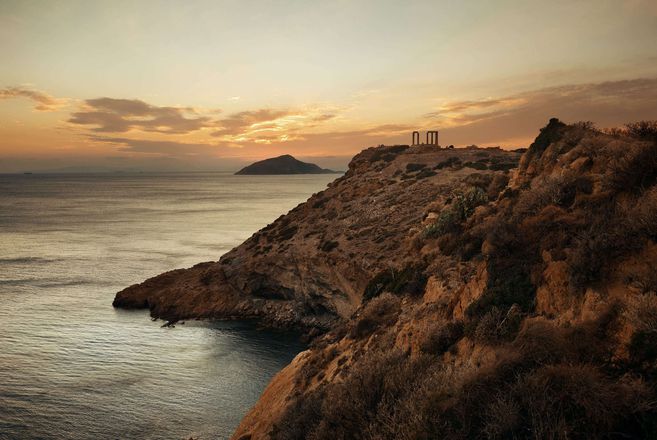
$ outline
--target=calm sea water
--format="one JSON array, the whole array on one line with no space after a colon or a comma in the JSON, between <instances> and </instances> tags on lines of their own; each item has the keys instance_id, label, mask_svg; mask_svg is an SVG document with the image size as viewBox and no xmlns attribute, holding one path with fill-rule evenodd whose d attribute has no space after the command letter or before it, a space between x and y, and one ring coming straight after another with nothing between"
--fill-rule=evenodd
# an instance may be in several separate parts
<instances>
[{"instance_id":1,"label":"calm sea water","mask_svg":"<svg viewBox=\"0 0 657 440\"><path fill-rule=\"evenodd\" d=\"M164 271L216 259L260 228L326 186L336 176L235 176L218 173L183 174L27 175L0 176L0 439L129 439L227 438L273 376L303 348L295 337L258 330L246 323L217 323L189 322L172 328L161 328L162 322L151 322L146 311L120 311L110 307L115 291Z\"/></svg>"}]
</instances>

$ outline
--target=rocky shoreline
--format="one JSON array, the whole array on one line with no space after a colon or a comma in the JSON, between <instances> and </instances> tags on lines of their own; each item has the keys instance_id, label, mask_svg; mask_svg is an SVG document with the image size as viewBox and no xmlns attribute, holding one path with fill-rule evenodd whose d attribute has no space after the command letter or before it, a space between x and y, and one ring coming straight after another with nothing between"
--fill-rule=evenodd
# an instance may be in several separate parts
<instances>
[{"instance_id":1,"label":"rocky shoreline","mask_svg":"<svg viewBox=\"0 0 657 440\"><path fill-rule=\"evenodd\" d=\"M149 309L152 317L170 320L201 318L220 319L257 319L263 326L298 330L312 336L325 332L346 319L360 306L363 292L372 277L386 268L395 268L414 258L416 252L410 240L427 216L425 207L463 184L463 180L473 175L492 180L494 175L502 182L507 169L516 166L521 153L494 149L442 149L432 146L382 146L368 149L354 157L346 174L332 182L326 190L315 195L255 234L216 262L201 263L190 268L170 271L124 289L116 295L113 305L120 308Z\"/></svg>"},{"instance_id":2,"label":"rocky shoreline","mask_svg":"<svg viewBox=\"0 0 657 440\"><path fill-rule=\"evenodd\" d=\"M652 438L657 431L657 337L657 277L653 274L657 251L657 123L645 122L610 131L598 130L586 123L567 125L553 118L526 152L473 148L441 149L434 146L382 146L365 150L353 158L347 173L216 261L162 274L117 293L114 306L151 309L151 316L165 318L257 319L264 326L302 330L313 343L274 377L256 404L244 418L232 438L242 440L338 439L513 438Z\"/></svg>"}]
</instances>

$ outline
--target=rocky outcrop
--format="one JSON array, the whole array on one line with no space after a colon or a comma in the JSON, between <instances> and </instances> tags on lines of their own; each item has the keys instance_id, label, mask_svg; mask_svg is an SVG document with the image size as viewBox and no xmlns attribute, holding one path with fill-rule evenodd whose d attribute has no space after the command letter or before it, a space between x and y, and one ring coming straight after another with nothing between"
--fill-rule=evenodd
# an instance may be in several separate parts
<instances>
[{"instance_id":1,"label":"rocky outcrop","mask_svg":"<svg viewBox=\"0 0 657 440\"><path fill-rule=\"evenodd\" d=\"M507 185L495 186L496 174L485 189L480 176L463 179L470 188L445 187L425 208L426 217L406 239L416 251L388 276L378 272L365 287L364 300L351 317L314 341L313 345L275 378L235 433L235 439L289 439L562 438L654 438L657 433L656 388L657 352L657 278L654 274L657 245L657 143L621 132L603 133L585 124L567 125L552 119L524 155Z\"/></svg>"},{"instance_id":2,"label":"rocky outcrop","mask_svg":"<svg viewBox=\"0 0 657 440\"><path fill-rule=\"evenodd\" d=\"M567 125L553 119L524 154L493 149L448 149L399 146L371 148L354 157L345 175L213 263L167 273L117 293L116 306L147 307L157 317L257 318L266 325L301 329L314 336L311 346L276 376L235 432L234 439L282 439L571 438L654 438L657 433L657 279L655 272L657 243L657 124L643 124L640 130L597 131L588 124Z\"/></svg>"},{"instance_id":3,"label":"rocky outcrop","mask_svg":"<svg viewBox=\"0 0 657 440\"><path fill-rule=\"evenodd\" d=\"M113 306L128 308L149 308L153 317L167 319L200 318L254 318L271 327L295 328L314 333L327 330L336 323L349 317L361 305L363 292L371 278L382 271L399 268L417 256L412 240L434 202L449 198L451 192L468 185L465 181L473 176L490 183L517 163L520 154L496 149L475 149L459 150L419 147L395 146L372 148L364 151L353 159L346 174L331 183L327 189L315 195L254 235L216 262L203 263L191 268L172 271L127 288L116 295Z\"/></svg>"}]
</instances>

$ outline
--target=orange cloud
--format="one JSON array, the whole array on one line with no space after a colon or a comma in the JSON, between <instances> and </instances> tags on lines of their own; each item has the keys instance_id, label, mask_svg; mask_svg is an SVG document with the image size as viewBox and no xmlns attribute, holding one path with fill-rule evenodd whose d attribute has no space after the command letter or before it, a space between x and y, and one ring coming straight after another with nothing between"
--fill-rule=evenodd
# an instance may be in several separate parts
<instances>
[{"instance_id":1,"label":"orange cloud","mask_svg":"<svg viewBox=\"0 0 657 440\"><path fill-rule=\"evenodd\" d=\"M258 109L258 110L245 111L233 114L226 118L218 121L219 128L211 135L216 137L230 135L239 135L244 134L247 129L252 128L260 124L268 123L271 128L273 122L285 116L293 114L293 112L289 110Z\"/></svg>"},{"instance_id":2,"label":"orange cloud","mask_svg":"<svg viewBox=\"0 0 657 440\"><path fill-rule=\"evenodd\" d=\"M445 107L459 110L451 113L440 110L425 115L425 124L445 126L441 133L441 139L445 139L450 143L508 144L521 142L528 143L536 134L537 127L543 126L549 118L555 116L566 121L591 120L603 126L612 126L635 120L646 119L657 119L657 78L650 78L596 83L567 85L524 92L506 97L480 101L493 103L487 111L480 111L482 107L474 100Z\"/></svg>"},{"instance_id":3,"label":"orange cloud","mask_svg":"<svg viewBox=\"0 0 657 440\"><path fill-rule=\"evenodd\" d=\"M58 110L66 104L67 100L55 98L52 96L44 92L32 89L21 87L7 87L0 90L0 100L19 98L26 98L32 100L35 104L34 109L38 111L54 111Z\"/></svg>"},{"instance_id":4,"label":"orange cloud","mask_svg":"<svg viewBox=\"0 0 657 440\"><path fill-rule=\"evenodd\" d=\"M141 100L117 99L105 97L86 100L84 109L72 114L69 123L79 125L93 126L90 130L98 132L121 133L133 130L171 134L186 134L207 127L211 127L214 123L212 119L206 116L198 116L194 108L164 107L153 106Z\"/></svg>"}]
</instances>

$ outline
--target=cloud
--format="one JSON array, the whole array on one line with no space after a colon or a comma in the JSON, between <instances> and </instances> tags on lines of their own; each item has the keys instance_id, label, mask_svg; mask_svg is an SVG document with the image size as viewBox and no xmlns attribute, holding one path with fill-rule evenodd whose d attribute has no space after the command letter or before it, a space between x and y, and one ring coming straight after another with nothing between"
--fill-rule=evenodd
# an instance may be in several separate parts
<instances>
[{"instance_id":1,"label":"cloud","mask_svg":"<svg viewBox=\"0 0 657 440\"><path fill-rule=\"evenodd\" d=\"M88 136L92 140L98 142L113 144L119 146L118 150L122 152L137 153L168 156L173 157L204 155L210 155L217 152L217 145L198 143L137 139L118 137Z\"/></svg>"},{"instance_id":2,"label":"cloud","mask_svg":"<svg viewBox=\"0 0 657 440\"><path fill-rule=\"evenodd\" d=\"M44 92L32 89L22 87L18 87L7 87L3 89L0 89L0 100L16 98L26 98L32 100L35 104L34 108L38 111L56 111L66 104L67 100L55 98L52 96Z\"/></svg>"},{"instance_id":3,"label":"cloud","mask_svg":"<svg viewBox=\"0 0 657 440\"><path fill-rule=\"evenodd\" d=\"M298 137L299 133L307 131L338 118L341 108L331 108L308 107L309 108L285 109L274 109L266 108L244 111L232 114L216 122L218 128L210 134L226 142L238 145L250 142L262 143L287 142Z\"/></svg>"},{"instance_id":4,"label":"cloud","mask_svg":"<svg viewBox=\"0 0 657 440\"><path fill-rule=\"evenodd\" d=\"M543 126L549 118L555 116L568 122L583 120L591 120L602 126L612 126L639 119L657 119L657 78L629 80L582 84L574 84L523 92L510 96L446 104L436 111L426 115L424 125L444 127L440 134L449 138L449 143L503 143L510 140L528 140L535 136L539 127Z\"/></svg>"},{"instance_id":5,"label":"cloud","mask_svg":"<svg viewBox=\"0 0 657 440\"><path fill-rule=\"evenodd\" d=\"M508 98L499 98L495 99L491 98L487 98L479 100L475 100L459 101L448 103L442 106L439 111L432 112L426 115L428 117L437 117L444 114L449 114L460 113L468 111L475 111L487 108L493 107L514 105L523 102L517 98L510 97Z\"/></svg>"},{"instance_id":6,"label":"cloud","mask_svg":"<svg viewBox=\"0 0 657 440\"><path fill-rule=\"evenodd\" d=\"M262 125L267 128L274 128L273 122L285 116L295 114L289 110L259 109L257 110L244 111L235 113L224 119L218 121L219 129L212 133L212 136L238 135L243 134L249 129L257 128L258 125Z\"/></svg>"},{"instance_id":7,"label":"cloud","mask_svg":"<svg viewBox=\"0 0 657 440\"><path fill-rule=\"evenodd\" d=\"M140 100L118 99L104 97L86 100L83 109L72 114L68 122L77 125L94 126L90 129L95 132L120 133L136 130L169 134L185 134L213 126L213 120L206 116L199 116L195 109L188 107L162 107L154 106Z\"/></svg>"}]
</instances>

